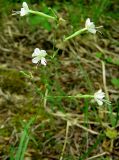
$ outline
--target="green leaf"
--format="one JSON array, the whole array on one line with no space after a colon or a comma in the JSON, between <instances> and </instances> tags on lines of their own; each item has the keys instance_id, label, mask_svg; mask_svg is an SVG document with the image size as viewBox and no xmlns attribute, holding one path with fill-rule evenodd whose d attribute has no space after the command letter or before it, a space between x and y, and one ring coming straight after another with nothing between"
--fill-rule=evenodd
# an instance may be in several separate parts
<instances>
[{"instance_id":1,"label":"green leaf","mask_svg":"<svg viewBox=\"0 0 119 160\"><path fill-rule=\"evenodd\" d=\"M114 64L115 64L119 66L119 60L115 60Z\"/></svg>"},{"instance_id":2,"label":"green leaf","mask_svg":"<svg viewBox=\"0 0 119 160\"><path fill-rule=\"evenodd\" d=\"M115 86L119 88L119 79L117 78L113 78L112 80L111 78L111 83Z\"/></svg>"},{"instance_id":3,"label":"green leaf","mask_svg":"<svg viewBox=\"0 0 119 160\"><path fill-rule=\"evenodd\" d=\"M106 58L106 61L110 63L113 63L113 61L111 57L107 57L109 58Z\"/></svg>"},{"instance_id":4,"label":"green leaf","mask_svg":"<svg viewBox=\"0 0 119 160\"><path fill-rule=\"evenodd\" d=\"M39 25L43 27L43 28L49 30L47 31L51 31L51 24L43 17L41 17L37 15L33 16L29 16L29 21L30 25L35 26Z\"/></svg>"},{"instance_id":5,"label":"green leaf","mask_svg":"<svg viewBox=\"0 0 119 160\"><path fill-rule=\"evenodd\" d=\"M113 129L107 128L105 132L106 136L111 139L115 139L118 135L117 131Z\"/></svg>"},{"instance_id":6,"label":"green leaf","mask_svg":"<svg viewBox=\"0 0 119 160\"><path fill-rule=\"evenodd\" d=\"M101 58L103 55L103 53L99 52L97 52L96 55L97 58Z\"/></svg>"}]
</instances>

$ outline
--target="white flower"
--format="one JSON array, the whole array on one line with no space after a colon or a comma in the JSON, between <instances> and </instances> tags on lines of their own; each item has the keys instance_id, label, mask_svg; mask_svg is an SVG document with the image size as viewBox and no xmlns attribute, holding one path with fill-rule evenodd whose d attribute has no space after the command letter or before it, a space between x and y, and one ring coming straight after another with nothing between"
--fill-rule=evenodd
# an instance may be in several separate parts
<instances>
[{"instance_id":1,"label":"white flower","mask_svg":"<svg viewBox=\"0 0 119 160\"><path fill-rule=\"evenodd\" d=\"M17 11L13 13L13 15L20 14L20 16L24 16L28 14L29 12L29 8L26 2L23 2L22 5L22 7L20 11Z\"/></svg>"},{"instance_id":2,"label":"white flower","mask_svg":"<svg viewBox=\"0 0 119 160\"><path fill-rule=\"evenodd\" d=\"M21 16L27 15L29 13L29 9L27 3L25 2L23 2L22 7L24 8L21 8L20 15Z\"/></svg>"},{"instance_id":3,"label":"white flower","mask_svg":"<svg viewBox=\"0 0 119 160\"><path fill-rule=\"evenodd\" d=\"M103 98L105 97L105 93L104 92L103 93L101 89L95 93L94 96L95 101L100 105L104 104L103 103Z\"/></svg>"},{"instance_id":4,"label":"white flower","mask_svg":"<svg viewBox=\"0 0 119 160\"><path fill-rule=\"evenodd\" d=\"M103 105L103 101L104 102L110 105L112 103L104 99L105 97L105 93L101 91L103 90L101 89L95 93L94 96L95 101L99 104L97 105L101 105L99 106Z\"/></svg>"},{"instance_id":5,"label":"white flower","mask_svg":"<svg viewBox=\"0 0 119 160\"><path fill-rule=\"evenodd\" d=\"M37 49L34 49L34 51L32 55L32 57L34 57L32 60L32 62L36 64L37 64L40 60L42 65L46 65L46 62L47 64L45 57L47 54L45 50L40 50L39 48L35 48Z\"/></svg>"},{"instance_id":6,"label":"white flower","mask_svg":"<svg viewBox=\"0 0 119 160\"><path fill-rule=\"evenodd\" d=\"M90 21L90 18L87 18L85 24L85 28L90 32L94 34L97 32L95 31L97 31L95 26L94 23Z\"/></svg>"}]
</instances>

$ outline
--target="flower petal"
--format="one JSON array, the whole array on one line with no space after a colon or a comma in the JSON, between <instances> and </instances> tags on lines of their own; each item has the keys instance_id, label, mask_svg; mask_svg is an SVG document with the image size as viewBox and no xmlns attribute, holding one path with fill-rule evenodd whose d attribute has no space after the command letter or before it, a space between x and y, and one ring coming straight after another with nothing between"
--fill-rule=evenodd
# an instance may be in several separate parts
<instances>
[{"instance_id":1,"label":"flower petal","mask_svg":"<svg viewBox=\"0 0 119 160\"><path fill-rule=\"evenodd\" d=\"M96 100L99 106L100 104L100 106L103 105L103 101L98 99L96 99Z\"/></svg>"},{"instance_id":2,"label":"flower petal","mask_svg":"<svg viewBox=\"0 0 119 160\"><path fill-rule=\"evenodd\" d=\"M47 63L45 58L42 58L41 60L41 64L46 66Z\"/></svg>"},{"instance_id":3,"label":"flower petal","mask_svg":"<svg viewBox=\"0 0 119 160\"><path fill-rule=\"evenodd\" d=\"M26 14L26 12L24 8L21 8L20 15L21 16L27 15Z\"/></svg>"},{"instance_id":4,"label":"flower petal","mask_svg":"<svg viewBox=\"0 0 119 160\"><path fill-rule=\"evenodd\" d=\"M45 50L39 50L41 51L40 55L43 57L45 57L47 54Z\"/></svg>"},{"instance_id":5,"label":"flower petal","mask_svg":"<svg viewBox=\"0 0 119 160\"><path fill-rule=\"evenodd\" d=\"M96 33L96 29L94 28L89 28L88 31L94 34Z\"/></svg>"},{"instance_id":6,"label":"flower petal","mask_svg":"<svg viewBox=\"0 0 119 160\"><path fill-rule=\"evenodd\" d=\"M38 57L36 57L32 59L32 63L33 63L37 64L40 60L40 58Z\"/></svg>"},{"instance_id":7,"label":"flower petal","mask_svg":"<svg viewBox=\"0 0 119 160\"><path fill-rule=\"evenodd\" d=\"M23 2L22 7L23 5L23 8L27 11L29 11L29 8L26 2Z\"/></svg>"},{"instance_id":8,"label":"flower petal","mask_svg":"<svg viewBox=\"0 0 119 160\"><path fill-rule=\"evenodd\" d=\"M40 53L40 49L39 48L35 48L33 53L32 56L33 57L38 56Z\"/></svg>"},{"instance_id":9,"label":"flower petal","mask_svg":"<svg viewBox=\"0 0 119 160\"><path fill-rule=\"evenodd\" d=\"M86 29L90 24L90 18L87 18L85 24Z\"/></svg>"},{"instance_id":10,"label":"flower petal","mask_svg":"<svg viewBox=\"0 0 119 160\"><path fill-rule=\"evenodd\" d=\"M105 97L105 93L101 91L103 90L101 89L95 93L96 97L100 98L98 99L103 99Z\"/></svg>"}]
</instances>

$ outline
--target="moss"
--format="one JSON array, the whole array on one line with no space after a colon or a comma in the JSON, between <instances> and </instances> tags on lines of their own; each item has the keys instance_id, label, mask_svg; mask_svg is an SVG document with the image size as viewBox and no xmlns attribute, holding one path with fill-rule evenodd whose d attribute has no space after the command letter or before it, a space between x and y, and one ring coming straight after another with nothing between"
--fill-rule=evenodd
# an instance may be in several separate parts
<instances>
[{"instance_id":1,"label":"moss","mask_svg":"<svg viewBox=\"0 0 119 160\"><path fill-rule=\"evenodd\" d=\"M15 70L10 70L0 69L0 86L3 91L9 91L11 93L23 94L25 92L26 88L25 78L17 71Z\"/></svg>"},{"instance_id":2,"label":"moss","mask_svg":"<svg viewBox=\"0 0 119 160\"><path fill-rule=\"evenodd\" d=\"M0 136L4 136L4 138L7 137L5 138L9 138L9 136L10 136L13 129L14 128L6 127L5 125L5 128L2 128L0 134Z\"/></svg>"}]
</instances>

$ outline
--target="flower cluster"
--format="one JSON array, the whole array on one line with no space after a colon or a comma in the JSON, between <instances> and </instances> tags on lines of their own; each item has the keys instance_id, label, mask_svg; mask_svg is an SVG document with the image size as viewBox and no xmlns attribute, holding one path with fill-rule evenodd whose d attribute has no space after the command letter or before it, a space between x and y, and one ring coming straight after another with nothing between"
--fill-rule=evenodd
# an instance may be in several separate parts
<instances>
[{"instance_id":1,"label":"flower cluster","mask_svg":"<svg viewBox=\"0 0 119 160\"><path fill-rule=\"evenodd\" d=\"M32 57L34 57L32 60L32 62L36 64L36 62L37 64L40 60L42 65L46 65L46 61L45 57L47 54L45 50L41 50L38 48L37 48L34 50L34 54L33 52ZM88 17L85 23L85 26L84 31L85 29L94 34L96 33L96 28L93 22L92 23ZM22 5L22 7L20 11L15 12L15 14L20 14L20 16L24 16L28 14L29 13L30 13L29 7L28 6L26 2L23 2Z\"/></svg>"}]
</instances>

